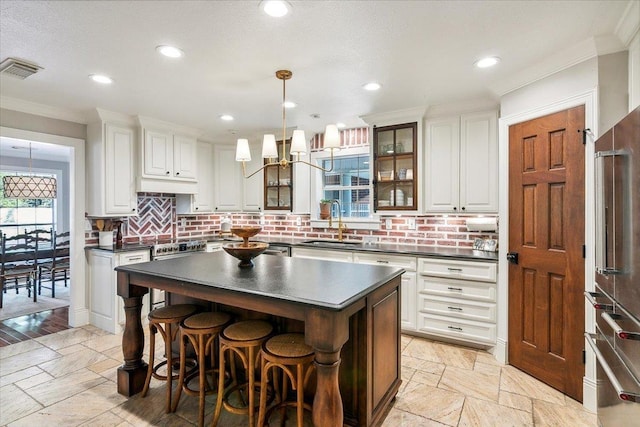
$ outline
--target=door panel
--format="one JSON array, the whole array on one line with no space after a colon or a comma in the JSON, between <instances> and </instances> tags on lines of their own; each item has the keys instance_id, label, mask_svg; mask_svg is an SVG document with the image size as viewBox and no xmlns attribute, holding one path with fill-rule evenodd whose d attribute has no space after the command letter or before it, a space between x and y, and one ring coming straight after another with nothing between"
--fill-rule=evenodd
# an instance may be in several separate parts
<instances>
[{"instance_id":1,"label":"door panel","mask_svg":"<svg viewBox=\"0 0 640 427\"><path fill-rule=\"evenodd\" d=\"M510 181L509 195L510 211L509 252L519 253L519 264L511 264L509 268L509 359L511 364L578 400L582 401L582 381L584 366L582 361L584 318L584 260L581 255L584 241L584 147L578 130L584 128L584 107L581 106L512 126L509 131Z\"/></svg>"}]
</instances>

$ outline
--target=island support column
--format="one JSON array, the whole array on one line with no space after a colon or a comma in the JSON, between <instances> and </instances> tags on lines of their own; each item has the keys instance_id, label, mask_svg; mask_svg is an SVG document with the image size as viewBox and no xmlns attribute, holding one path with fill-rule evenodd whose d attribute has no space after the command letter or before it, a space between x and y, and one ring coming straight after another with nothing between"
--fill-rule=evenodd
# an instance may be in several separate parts
<instances>
[{"instance_id":1,"label":"island support column","mask_svg":"<svg viewBox=\"0 0 640 427\"><path fill-rule=\"evenodd\" d=\"M124 360L124 364L117 369L117 390L119 394L129 397L141 391L144 385L148 364L142 360L144 345L144 333L141 320L142 298L148 292L148 288L140 287L129 284L129 274L121 272L117 272L117 294L122 297L124 301L125 321L125 326L122 345Z\"/></svg>"},{"instance_id":2,"label":"island support column","mask_svg":"<svg viewBox=\"0 0 640 427\"><path fill-rule=\"evenodd\" d=\"M331 427L342 426L344 417L342 400L340 392L339 379L340 354L342 347L347 341L349 337L349 318L342 312L337 312L315 309L310 309L306 312L305 321L305 341L315 350L315 362L317 373L317 385L313 404L312 419L315 427Z\"/></svg>"}]
</instances>

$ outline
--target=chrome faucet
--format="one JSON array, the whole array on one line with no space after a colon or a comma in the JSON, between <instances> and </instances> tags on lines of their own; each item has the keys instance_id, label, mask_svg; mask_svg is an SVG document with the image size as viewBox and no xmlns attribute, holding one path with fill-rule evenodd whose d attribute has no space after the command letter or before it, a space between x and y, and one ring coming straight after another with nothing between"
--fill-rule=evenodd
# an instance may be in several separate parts
<instances>
[{"instance_id":1,"label":"chrome faucet","mask_svg":"<svg viewBox=\"0 0 640 427\"><path fill-rule=\"evenodd\" d=\"M342 242L343 240L343 231L347 227L343 224L342 220L341 205L339 199L335 199L331 201L331 203L332 207L334 203L337 204L338 208L338 241ZM332 226L332 221L333 217L334 216L330 215L329 220L329 228L333 227Z\"/></svg>"}]
</instances>

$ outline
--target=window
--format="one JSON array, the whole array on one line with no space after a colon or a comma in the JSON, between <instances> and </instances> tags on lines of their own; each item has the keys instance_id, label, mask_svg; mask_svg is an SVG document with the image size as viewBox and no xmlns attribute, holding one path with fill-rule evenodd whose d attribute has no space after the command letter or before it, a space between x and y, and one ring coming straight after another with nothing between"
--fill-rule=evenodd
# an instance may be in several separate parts
<instances>
[{"instance_id":1,"label":"window","mask_svg":"<svg viewBox=\"0 0 640 427\"><path fill-rule=\"evenodd\" d=\"M20 173L13 171L2 171L0 174L0 231L4 234L11 236L27 231L31 231L35 229L46 229L55 228L55 223L56 213L55 204L53 199L27 199L5 198L3 187L1 183L2 179L5 175L15 175ZM39 176L56 176L52 174L32 174Z\"/></svg>"},{"instance_id":2,"label":"window","mask_svg":"<svg viewBox=\"0 0 640 427\"><path fill-rule=\"evenodd\" d=\"M369 155L356 155L352 156L338 157L334 158L334 166L332 172L323 172L322 183L322 199L339 200L342 208L342 218L358 218L370 216L370 196L371 192L370 179ZM330 159L321 160L322 167L326 169L330 167ZM338 217L337 205L332 205L332 216Z\"/></svg>"}]
</instances>

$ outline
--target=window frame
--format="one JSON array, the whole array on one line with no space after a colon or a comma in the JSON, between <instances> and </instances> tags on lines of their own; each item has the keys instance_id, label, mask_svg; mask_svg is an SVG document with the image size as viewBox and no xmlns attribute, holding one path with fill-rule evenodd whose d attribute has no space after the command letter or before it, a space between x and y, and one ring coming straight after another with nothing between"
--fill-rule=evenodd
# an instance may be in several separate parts
<instances>
[{"instance_id":1,"label":"window frame","mask_svg":"<svg viewBox=\"0 0 640 427\"><path fill-rule=\"evenodd\" d=\"M372 154L370 146L361 146L363 147L345 148L334 152L334 163L337 158L364 156L368 156L370 177L368 187L370 196L368 205L370 213L368 217L351 217L343 218L343 222L351 229L378 230L380 226L380 216L373 212L373 181ZM311 199L310 220L312 228L328 228L329 220L319 220L319 200L324 197L323 181L324 171L316 169L311 170ZM316 151L311 153L310 159L312 163L321 167L324 160L329 160L331 156L330 152L324 151Z\"/></svg>"}]
</instances>

